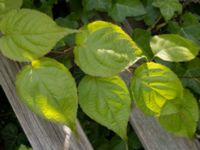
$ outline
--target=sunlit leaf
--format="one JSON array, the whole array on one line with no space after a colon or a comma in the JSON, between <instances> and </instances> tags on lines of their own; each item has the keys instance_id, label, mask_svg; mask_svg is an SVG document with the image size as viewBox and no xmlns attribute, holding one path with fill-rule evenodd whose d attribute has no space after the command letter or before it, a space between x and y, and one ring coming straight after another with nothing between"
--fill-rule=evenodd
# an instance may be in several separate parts
<instances>
[{"instance_id":1,"label":"sunlit leaf","mask_svg":"<svg viewBox=\"0 0 200 150\"><path fill-rule=\"evenodd\" d=\"M135 61L141 55L141 51L132 40L121 28L114 24L102 21L97 21L90 23L82 28L81 27L82 32L77 33L76 40L77 45L74 50L76 64L86 73L93 76L97 76L106 77L116 75L127 67L130 63Z\"/></svg>"},{"instance_id":2,"label":"sunlit leaf","mask_svg":"<svg viewBox=\"0 0 200 150\"><path fill-rule=\"evenodd\" d=\"M137 107L138 107L146 114L150 115L159 114L159 113L163 106L167 101L172 100L178 96L182 96L183 88L180 81L176 75L171 70L164 66L156 63L150 62L151 63L146 63L138 67L135 71L132 77L131 84L131 90L134 102L135 102Z\"/></svg>"},{"instance_id":3,"label":"sunlit leaf","mask_svg":"<svg viewBox=\"0 0 200 150\"><path fill-rule=\"evenodd\" d=\"M33 60L41 57L50 51L60 39L69 34L75 32L75 31L67 28L63 28L58 26L51 18L44 14L40 12L35 10L26 9L22 9L20 10L14 10L10 12L5 15L4 16L0 23L0 31L3 35L4 36L0 38L0 49L3 54L9 58L14 60L21 61L31 61Z\"/></svg>"},{"instance_id":4,"label":"sunlit leaf","mask_svg":"<svg viewBox=\"0 0 200 150\"><path fill-rule=\"evenodd\" d=\"M154 36L151 40L150 45L155 56L160 58L166 61L179 62L184 61L188 61L194 59L197 55L199 51L199 49L197 45L191 41L178 35L174 34L164 34L162 35L158 35Z\"/></svg>"},{"instance_id":5,"label":"sunlit leaf","mask_svg":"<svg viewBox=\"0 0 200 150\"><path fill-rule=\"evenodd\" d=\"M75 124L77 108L78 103L77 100L77 93L76 86L75 82L67 68L63 65L56 61L52 59L48 58L43 58L39 60L32 62L32 65L28 65L23 68L23 70L18 73L16 81L16 86L18 94L23 102L34 112L42 117L47 119L65 124L69 126L73 131L75 128Z\"/></svg>"}]
</instances>

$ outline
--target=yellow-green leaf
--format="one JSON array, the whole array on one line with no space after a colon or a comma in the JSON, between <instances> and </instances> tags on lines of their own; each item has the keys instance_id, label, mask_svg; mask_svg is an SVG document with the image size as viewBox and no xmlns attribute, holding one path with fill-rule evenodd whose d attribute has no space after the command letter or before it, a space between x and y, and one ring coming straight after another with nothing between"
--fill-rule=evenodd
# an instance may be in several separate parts
<instances>
[{"instance_id":1,"label":"yellow-green leaf","mask_svg":"<svg viewBox=\"0 0 200 150\"><path fill-rule=\"evenodd\" d=\"M86 76L80 83L79 88L78 86L79 98L79 102L81 107L86 114L91 118L101 124L112 130L119 135L122 139L127 139L126 133L127 129L128 120L129 120L130 107L131 101L128 89L125 84L121 78L117 76L106 78L105 78Z\"/></svg>"},{"instance_id":2,"label":"yellow-green leaf","mask_svg":"<svg viewBox=\"0 0 200 150\"><path fill-rule=\"evenodd\" d=\"M166 61L178 62L187 61L194 59L197 55L199 51L199 47L196 44L189 40L180 36L181 35L171 34L164 34L162 35L157 35L152 38L150 42L150 45L155 56L160 58Z\"/></svg>"},{"instance_id":3,"label":"yellow-green leaf","mask_svg":"<svg viewBox=\"0 0 200 150\"><path fill-rule=\"evenodd\" d=\"M198 120L199 116L198 106L197 102L195 98L189 90L185 90L184 93L183 97L177 98L171 101L168 101L164 106L161 111L159 118L158 118L160 123L166 130L171 132L177 135L188 137L193 137L194 133L195 133Z\"/></svg>"},{"instance_id":4,"label":"yellow-green leaf","mask_svg":"<svg viewBox=\"0 0 200 150\"><path fill-rule=\"evenodd\" d=\"M14 60L21 61L31 61L35 59L37 59L43 56L51 50L60 39L69 34L74 32L76 31L66 28L60 27L48 16L47 15L35 10L26 9L23 9L19 10L13 10L8 13L4 16L0 22L0 31L3 35L0 39L0 49L3 54L9 58Z\"/></svg>"},{"instance_id":5,"label":"yellow-green leaf","mask_svg":"<svg viewBox=\"0 0 200 150\"><path fill-rule=\"evenodd\" d=\"M138 67L135 71L132 77L131 84L131 90L134 102L136 103L136 106L140 108L145 114L152 115L159 114L161 109L167 101L172 100L178 96L181 96L183 92L183 88L181 83L177 76L168 68L160 64L159 64L151 62L150 63L146 63Z\"/></svg>"},{"instance_id":6,"label":"yellow-green leaf","mask_svg":"<svg viewBox=\"0 0 200 150\"><path fill-rule=\"evenodd\" d=\"M127 34L118 26L111 23L106 22L102 21L95 21L81 28L82 32L77 33L76 40L77 45L74 50L75 56L75 61L78 66L86 73L93 76L107 77L111 76L116 75L123 70L140 56L142 52L141 51Z\"/></svg>"},{"instance_id":7,"label":"yellow-green leaf","mask_svg":"<svg viewBox=\"0 0 200 150\"><path fill-rule=\"evenodd\" d=\"M77 98L77 91L75 82L73 78L67 68L66 68L61 64L55 60L48 58L41 58L43 59L32 61L32 65L28 65L24 67L22 71L19 72L17 76L16 83L17 92L23 102L34 112L44 118L54 121L66 124L73 130L75 129L75 124L77 108L78 103Z\"/></svg>"}]
</instances>

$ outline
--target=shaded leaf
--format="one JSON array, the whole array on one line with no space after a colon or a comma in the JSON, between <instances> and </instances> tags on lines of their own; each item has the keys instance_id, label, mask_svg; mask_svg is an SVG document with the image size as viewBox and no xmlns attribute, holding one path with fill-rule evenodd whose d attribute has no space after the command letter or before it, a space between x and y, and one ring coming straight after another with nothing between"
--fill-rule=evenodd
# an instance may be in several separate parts
<instances>
[{"instance_id":1,"label":"shaded leaf","mask_svg":"<svg viewBox=\"0 0 200 150\"><path fill-rule=\"evenodd\" d=\"M200 25L199 20L197 15L196 17L196 15L189 12L185 13L181 18L181 24L176 23L178 22L173 21L169 22L168 28L169 32L178 34L185 37L186 38L191 40L197 44L200 45L200 32L199 27L200 29Z\"/></svg>"},{"instance_id":2,"label":"shaded leaf","mask_svg":"<svg viewBox=\"0 0 200 150\"><path fill-rule=\"evenodd\" d=\"M187 64L187 70L186 68L185 72L182 77L182 81L184 86L189 88L192 89L192 90L200 95L200 59L198 58L197 58L193 60Z\"/></svg>"},{"instance_id":3,"label":"shaded leaf","mask_svg":"<svg viewBox=\"0 0 200 150\"><path fill-rule=\"evenodd\" d=\"M2 16L9 11L13 9L18 9L22 6L23 0L18 0L12 1L14 0L0 0L0 18Z\"/></svg>"},{"instance_id":4,"label":"shaded leaf","mask_svg":"<svg viewBox=\"0 0 200 150\"><path fill-rule=\"evenodd\" d=\"M22 144L21 144L18 150L32 150L32 148L30 148Z\"/></svg>"},{"instance_id":5,"label":"shaded leaf","mask_svg":"<svg viewBox=\"0 0 200 150\"><path fill-rule=\"evenodd\" d=\"M112 4L112 0L83 0L83 2L82 2L84 7L87 11L94 10L92 9L99 11L107 11L111 8Z\"/></svg>"},{"instance_id":6,"label":"shaded leaf","mask_svg":"<svg viewBox=\"0 0 200 150\"><path fill-rule=\"evenodd\" d=\"M169 21L175 14L176 13L180 14L182 11L182 6L179 2L179 0L154 0L153 5L154 6L160 9L162 15L166 21Z\"/></svg>"},{"instance_id":7,"label":"shaded leaf","mask_svg":"<svg viewBox=\"0 0 200 150\"><path fill-rule=\"evenodd\" d=\"M194 133L195 133L198 120L199 116L199 114L197 102L193 95L191 94L189 90L185 90L184 93L183 97L174 99L175 100L169 101L167 102L162 109L160 114L159 118L158 118L161 125L167 130L175 134L182 136L189 137L193 137Z\"/></svg>"},{"instance_id":8,"label":"shaded leaf","mask_svg":"<svg viewBox=\"0 0 200 150\"><path fill-rule=\"evenodd\" d=\"M112 130L120 136L121 138L126 139L127 137L126 133L127 129L128 119L129 121L130 106L131 102L129 93L128 89L125 84L121 78L117 76L108 78L102 78L87 76L82 79L82 80L79 85L78 89L79 95L79 102L82 109L89 117L101 124Z\"/></svg>"},{"instance_id":9,"label":"shaded leaf","mask_svg":"<svg viewBox=\"0 0 200 150\"><path fill-rule=\"evenodd\" d=\"M200 27L200 24L196 24L198 25L193 25L185 27L181 27L179 31L179 34L191 40L197 44L199 44L200 46L200 29L199 31Z\"/></svg>"},{"instance_id":10,"label":"shaded leaf","mask_svg":"<svg viewBox=\"0 0 200 150\"><path fill-rule=\"evenodd\" d=\"M151 50L150 45L151 33L143 29L141 29L137 28L139 29L135 29L132 34L132 37L133 39L142 50L144 55L150 60L153 56L153 54Z\"/></svg>"},{"instance_id":11,"label":"shaded leaf","mask_svg":"<svg viewBox=\"0 0 200 150\"><path fill-rule=\"evenodd\" d=\"M148 25L153 25L156 21L156 19L160 16L160 12L158 8L153 7L152 3L153 3L154 0L143 0L144 5L146 13L142 18L143 18L144 22Z\"/></svg>"},{"instance_id":12,"label":"shaded leaf","mask_svg":"<svg viewBox=\"0 0 200 150\"><path fill-rule=\"evenodd\" d=\"M117 0L115 4L113 4L113 6L108 13L109 13L110 16L116 21L120 22L125 21L123 20L127 17L132 17L132 16L134 17L144 15L146 12L143 5L142 4L139 0Z\"/></svg>"},{"instance_id":13,"label":"shaded leaf","mask_svg":"<svg viewBox=\"0 0 200 150\"><path fill-rule=\"evenodd\" d=\"M18 127L17 125L12 123L8 123L1 131L0 133L1 137L4 141L4 145L6 150L14 150L18 147L19 147L20 144L23 143L25 144L27 142L26 137L22 132L19 132Z\"/></svg>"},{"instance_id":14,"label":"shaded leaf","mask_svg":"<svg viewBox=\"0 0 200 150\"><path fill-rule=\"evenodd\" d=\"M181 16L181 18L182 24L180 24L184 27L191 26L191 25L195 25L199 24L199 20L197 15L196 17L196 15L191 13L192 12L186 12L185 14Z\"/></svg>"}]
</instances>

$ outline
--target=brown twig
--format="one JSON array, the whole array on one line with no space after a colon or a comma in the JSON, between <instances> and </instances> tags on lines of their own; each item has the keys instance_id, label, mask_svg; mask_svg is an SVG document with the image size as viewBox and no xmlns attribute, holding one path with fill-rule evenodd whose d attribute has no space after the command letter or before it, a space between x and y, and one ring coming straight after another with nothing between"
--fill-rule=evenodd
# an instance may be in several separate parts
<instances>
[{"instance_id":1,"label":"brown twig","mask_svg":"<svg viewBox=\"0 0 200 150\"><path fill-rule=\"evenodd\" d=\"M147 31L152 31L160 21L162 18L163 17L159 16L153 25L148 28Z\"/></svg>"}]
</instances>

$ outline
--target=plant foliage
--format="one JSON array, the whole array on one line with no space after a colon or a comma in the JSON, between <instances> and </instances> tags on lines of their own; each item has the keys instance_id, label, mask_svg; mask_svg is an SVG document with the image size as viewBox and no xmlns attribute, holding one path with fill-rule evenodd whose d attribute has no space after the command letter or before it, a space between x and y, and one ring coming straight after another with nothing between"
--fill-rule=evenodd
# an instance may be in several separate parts
<instances>
[{"instance_id":1,"label":"plant foliage","mask_svg":"<svg viewBox=\"0 0 200 150\"><path fill-rule=\"evenodd\" d=\"M192 93L199 94L200 85L199 78L199 60L198 56L199 52L199 17L190 12L183 12L185 6L177 0L130 0L100 1L84 0L81 2L78 0L65 2L75 11L67 15L60 11L57 19L56 14L52 14L47 8L53 9L55 4L61 2L54 0L40 2L36 5L32 2L24 1L24 6L30 7L28 8L20 8L22 1L16 1L16 5L7 1L0 0L0 13L3 14L0 18L0 49L2 54L13 60L31 63L27 65L18 73L16 81L16 88L19 96L24 103L33 111L44 118L68 125L74 132L76 128L76 118L78 103L83 111L92 119L116 133L123 139L127 140L127 126L130 113L131 99L144 113L155 117L165 129L175 134L187 137L193 137L195 133L199 115L196 97ZM132 35L133 39L118 25L114 23L99 20L97 15L101 15L116 22L122 22L128 17L132 17L135 21L142 22L143 29L138 29L134 30ZM125 70L130 69L132 65L136 66L131 79L131 84L127 86L125 83L118 75ZM77 77L75 73L77 66L80 67L81 76ZM58 61L68 64L72 61L68 66L73 75L73 77L69 71L63 64ZM59 58L52 56L58 60L48 58L53 54L59 54ZM145 58L145 62L140 66L137 60ZM71 29L77 27L81 24L80 29ZM56 18L56 22L50 17ZM60 59L60 54L64 55ZM34 7L36 10L29 9Z\"/></svg>"}]
</instances>

